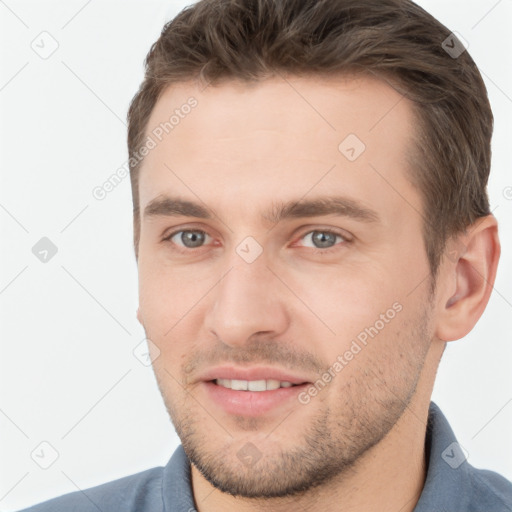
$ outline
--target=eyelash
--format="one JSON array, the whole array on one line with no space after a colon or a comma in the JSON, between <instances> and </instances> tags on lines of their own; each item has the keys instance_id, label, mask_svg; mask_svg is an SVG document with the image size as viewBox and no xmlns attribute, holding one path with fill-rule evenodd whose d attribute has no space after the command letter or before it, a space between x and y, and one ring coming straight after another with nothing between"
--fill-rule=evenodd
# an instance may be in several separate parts
<instances>
[{"instance_id":1,"label":"eyelash","mask_svg":"<svg viewBox=\"0 0 512 512\"><path fill-rule=\"evenodd\" d=\"M163 241L169 242L173 244L178 252L184 254L189 253L192 251L199 250L205 246L194 249L195 248L184 248L170 241L177 234L184 232L189 232L200 233L209 236L208 233L200 229L181 229L174 231L164 238ZM342 239L343 243L341 245L345 245L351 242L345 235L337 231L330 229L315 229L304 232L298 239L299 240L312 233L319 232L326 234L331 234ZM334 246L329 248L308 248L315 254L329 254L340 249L340 244Z\"/></svg>"}]
</instances>

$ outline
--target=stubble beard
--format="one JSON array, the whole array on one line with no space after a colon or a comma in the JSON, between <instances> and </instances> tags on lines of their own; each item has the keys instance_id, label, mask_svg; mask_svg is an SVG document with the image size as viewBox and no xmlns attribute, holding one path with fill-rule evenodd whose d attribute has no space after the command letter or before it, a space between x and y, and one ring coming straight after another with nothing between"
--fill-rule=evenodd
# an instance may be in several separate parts
<instances>
[{"instance_id":1,"label":"stubble beard","mask_svg":"<svg viewBox=\"0 0 512 512\"><path fill-rule=\"evenodd\" d=\"M294 447L284 447L271 442L259 444L261 456L254 465L245 466L236 454L245 443L225 433L224 442L211 437L212 432L221 434L222 430L201 423L197 418L206 416L200 405L184 391L178 400L162 381L156 371L157 381L170 417L189 460L212 486L225 493L239 497L266 500L273 498L299 497L311 490L353 473L360 458L386 436L402 416L414 396L430 343L428 330L429 312L426 307L415 327L404 335L402 330L399 341L410 340L402 345L402 357L394 359L400 364L388 370L388 375L400 375L398 384L387 386L386 373L382 371L383 361L372 361L364 367L359 367L350 381L345 382L339 392L340 402L335 411L326 403L309 419ZM247 438L247 431L254 431L260 440L258 425L262 425L257 418L239 418L234 421ZM303 421L294 424L292 412L279 428L297 430L297 424L304 425ZM343 370L330 385L335 385L337 379L343 379ZM208 420L215 421L206 413ZM237 432L231 426L230 431Z\"/></svg>"}]
</instances>

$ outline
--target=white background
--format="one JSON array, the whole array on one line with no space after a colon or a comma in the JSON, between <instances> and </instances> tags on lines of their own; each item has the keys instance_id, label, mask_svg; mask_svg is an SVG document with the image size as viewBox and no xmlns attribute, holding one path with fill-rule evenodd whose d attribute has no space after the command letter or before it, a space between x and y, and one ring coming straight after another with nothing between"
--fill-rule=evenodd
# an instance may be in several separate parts
<instances>
[{"instance_id":1,"label":"white background","mask_svg":"<svg viewBox=\"0 0 512 512\"><path fill-rule=\"evenodd\" d=\"M0 299L1 324L0 389L0 511L11 511L62 494L99 484L158 465L165 465L179 441L168 418L150 367L143 366L131 353L145 336L135 317L137 305L137 273L132 247L131 193L128 177L101 202L91 192L126 162L126 109L142 78L142 61L166 21L184 7L186 2L80 0L45 2L7 0L0 2L0 143L1 147L0 222L1 228ZM473 465L494 470L512 480L512 352L510 320L512 316L512 200L507 200L503 191L511 186L512 70L510 54L512 49L512 3L508 0L423 1L419 3L468 42L470 52L484 75L496 119L490 187L491 206L499 221L503 252L495 289L486 312L472 333L462 340L449 344L440 367L433 398L445 413ZM60 457L45 471L29 455L43 441L50 442ZM58 49L47 59L40 58L30 45L45 30L58 42ZM49 262L41 263L31 251L40 238L49 237L59 250Z\"/></svg>"}]
</instances>

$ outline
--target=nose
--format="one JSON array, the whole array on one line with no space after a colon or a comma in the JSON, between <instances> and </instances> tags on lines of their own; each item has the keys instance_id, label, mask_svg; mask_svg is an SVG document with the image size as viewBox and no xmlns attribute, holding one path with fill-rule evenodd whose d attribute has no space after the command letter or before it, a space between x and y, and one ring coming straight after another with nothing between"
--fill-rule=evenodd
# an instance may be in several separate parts
<instances>
[{"instance_id":1,"label":"nose","mask_svg":"<svg viewBox=\"0 0 512 512\"><path fill-rule=\"evenodd\" d=\"M289 315L286 303L286 294L283 285L271 270L267 266L266 258L261 257L253 262L235 261L225 276L212 291L211 303L205 318L206 328L227 345L232 347L243 346L255 335L264 335L270 337L275 337L285 332L289 324Z\"/></svg>"}]
</instances>

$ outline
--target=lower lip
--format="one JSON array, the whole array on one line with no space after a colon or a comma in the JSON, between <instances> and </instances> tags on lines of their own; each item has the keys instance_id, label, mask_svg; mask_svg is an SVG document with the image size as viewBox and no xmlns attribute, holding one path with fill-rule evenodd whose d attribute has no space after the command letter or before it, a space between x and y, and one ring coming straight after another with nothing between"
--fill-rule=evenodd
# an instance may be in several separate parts
<instances>
[{"instance_id":1,"label":"lower lip","mask_svg":"<svg viewBox=\"0 0 512 512\"><path fill-rule=\"evenodd\" d=\"M296 399L300 392L306 388L308 384L303 384L290 387L258 392L233 390L216 384L212 381L204 382L207 393L215 403L221 406L227 414L250 416L255 417L266 413L277 407L282 406L294 398Z\"/></svg>"}]
</instances>

